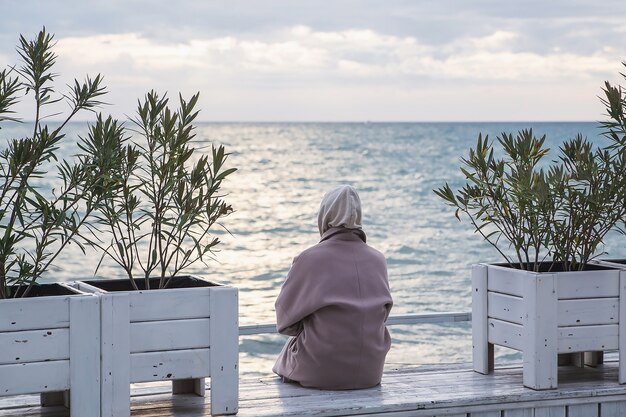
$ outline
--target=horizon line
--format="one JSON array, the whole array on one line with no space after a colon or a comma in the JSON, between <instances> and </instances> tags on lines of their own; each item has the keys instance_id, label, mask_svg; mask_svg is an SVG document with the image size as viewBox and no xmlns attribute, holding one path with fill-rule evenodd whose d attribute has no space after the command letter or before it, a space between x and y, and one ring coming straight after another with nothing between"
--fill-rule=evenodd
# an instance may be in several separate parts
<instances>
[{"instance_id":1,"label":"horizon line","mask_svg":"<svg viewBox=\"0 0 626 417\"><path fill-rule=\"evenodd\" d=\"M297 124L332 124L336 123L353 124L417 124L421 123L426 124L449 123L473 123L477 124L484 123L598 123L602 120L528 120L523 120L198 120L194 123L221 124L226 123L239 124L252 124L256 123L261 124L286 124L290 123ZM22 120L14 121L8 120L3 123L32 123L34 120ZM93 120L73 120L68 123L93 123ZM60 123L65 120L40 120L41 123ZM124 122L131 121L130 119L118 119Z\"/></svg>"}]
</instances>

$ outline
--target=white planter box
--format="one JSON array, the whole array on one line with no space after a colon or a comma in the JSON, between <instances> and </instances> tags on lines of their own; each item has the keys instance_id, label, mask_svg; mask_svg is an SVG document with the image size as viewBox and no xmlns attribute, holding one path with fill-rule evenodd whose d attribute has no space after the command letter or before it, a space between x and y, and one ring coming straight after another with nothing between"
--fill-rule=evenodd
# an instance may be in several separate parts
<instances>
[{"instance_id":1,"label":"white planter box","mask_svg":"<svg viewBox=\"0 0 626 417\"><path fill-rule=\"evenodd\" d=\"M209 283L195 277L181 277L202 286L187 288L152 289L147 291L127 291L111 290L117 285L128 284L128 280L88 281L75 283L80 290L96 292L101 300L101 401L103 417L130 416L130 383L167 380L173 380L173 394L193 392L204 397L204 377L211 377L211 414L235 414L238 410L238 292L236 288Z\"/></svg>"},{"instance_id":2,"label":"white planter box","mask_svg":"<svg viewBox=\"0 0 626 417\"><path fill-rule=\"evenodd\" d=\"M595 264L598 265L603 266L620 269L626 269L626 259L609 259L605 260L601 259L602 260L596 260L592 261L594 265Z\"/></svg>"},{"instance_id":3,"label":"white planter box","mask_svg":"<svg viewBox=\"0 0 626 417\"><path fill-rule=\"evenodd\" d=\"M620 349L619 383L626 383L626 367L621 359L626 352L626 272L615 269L603 269L575 272L534 273L495 265L481 264L472 266L472 311L473 365L475 371L486 374L493 370L493 345L508 347L523 352L523 382L526 387L537 389L547 389L558 388L557 355L561 353L614 350Z\"/></svg>"},{"instance_id":4,"label":"white planter box","mask_svg":"<svg viewBox=\"0 0 626 417\"><path fill-rule=\"evenodd\" d=\"M42 399L63 396L53 394L68 391L72 417L82 417L99 416L100 394L100 358L99 298L88 294L83 294L63 284L43 284L42 286L59 289L64 295L47 296L0 300L0 396L42 393Z\"/></svg>"}]
</instances>

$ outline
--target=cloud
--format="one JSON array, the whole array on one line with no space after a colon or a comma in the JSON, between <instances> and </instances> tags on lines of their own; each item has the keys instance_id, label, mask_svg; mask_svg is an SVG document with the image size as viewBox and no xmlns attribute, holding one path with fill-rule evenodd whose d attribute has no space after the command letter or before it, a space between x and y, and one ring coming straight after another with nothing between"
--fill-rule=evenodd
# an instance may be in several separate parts
<instances>
[{"instance_id":1,"label":"cloud","mask_svg":"<svg viewBox=\"0 0 626 417\"><path fill-rule=\"evenodd\" d=\"M329 63L329 58L328 51L322 48L289 40L280 42L244 41L238 43L237 46L241 53L241 66L248 69L260 71L275 72L285 72L293 70L306 70L313 71L328 67Z\"/></svg>"},{"instance_id":2,"label":"cloud","mask_svg":"<svg viewBox=\"0 0 626 417\"><path fill-rule=\"evenodd\" d=\"M159 69L163 68L174 69L184 66L196 66L204 62L207 53L219 53L229 49L230 38L223 38L201 41L192 41L185 43L177 43L163 44L144 37L137 33L125 33L121 34L107 34L79 37L70 37L59 39L55 51L64 59L89 66L125 60L131 62L136 68L147 69Z\"/></svg>"},{"instance_id":3,"label":"cloud","mask_svg":"<svg viewBox=\"0 0 626 417\"><path fill-rule=\"evenodd\" d=\"M95 66L108 63L123 63L117 71L139 71L144 72L175 71L181 69L211 71L217 74L268 75L289 75L296 78L310 76L325 78L388 79L392 83L392 77L425 77L429 79L458 79L471 80L546 81L565 76L575 79L594 77L599 73L611 73L615 64L614 51L605 47L589 55L578 55L555 48L545 54L519 49L523 35L510 31L495 31L487 35L454 40L444 45L426 44L411 36L393 36L369 30L317 31L301 25L279 31L265 39L248 39L234 36L192 39L186 42L158 42L136 33L114 34L63 38L58 41L57 51L62 58L80 65Z\"/></svg>"},{"instance_id":4,"label":"cloud","mask_svg":"<svg viewBox=\"0 0 626 417\"><path fill-rule=\"evenodd\" d=\"M604 79L610 79L620 70L623 51L615 24L597 25L597 20L569 17L532 20L523 18L483 19L481 24L474 24L480 10L465 21L460 16L395 14L399 29L375 21L305 24L306 20L284 18L279 25L258 25L249 30L211 30L190 26L182 27L176 36L156 35L139 26L104 32L100 29L57 32L58 73L66 77L103 73L110 92L105 101L116 104L105 109L123 115L134 113L135 100L151 89L172 94L182 91L185 96L200 91L204 117L214 120L427 120L553 119L594 118L598 111L580 102L593 102ZM1 62L14 62L16 54L0 48L0 55ZM59 86L72 81L70 77L57 80ZM501 104L510 98L509 106ZM532 104L516 106L515 102Z\"/></svg>"}]
</instances>

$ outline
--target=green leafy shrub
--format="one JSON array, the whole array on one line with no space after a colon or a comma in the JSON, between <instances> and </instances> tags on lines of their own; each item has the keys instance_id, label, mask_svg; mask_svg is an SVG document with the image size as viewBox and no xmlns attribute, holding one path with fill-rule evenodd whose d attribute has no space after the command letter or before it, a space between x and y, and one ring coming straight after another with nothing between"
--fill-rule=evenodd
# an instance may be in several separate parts
<instances>
[{"instance_id":1,"label":"green leafy shrub","mask_svg":"<svg viewBox=\"0 0 626 417\"><path fill-rule=\"evenodd\" d=\"M54 45L53 36L44 29L30 42L21 35L17 49L23 65L11 67L0 72L0 122L18 121L12 108L25 96L33 96L35 107L32 133L29 137L9 139L6 149L0 150L0 298L23 297L28 295L33 287L67 245L73 242L81 246L82 230L110 190L104 178L117 161L110 158L111 147L95 146L91 137L79 140L80 154L71 160L58 160L56 152L65 136L63 132L66 125L80 110L92 110L102 102L98 101L105 92L100 74L81 83L75 80L68 93L58 96L53 85L55 75L52 71L57 58L52 49ZM67 102L71 108L57 128L51 128L43 121L50 105L61 101ZM57 175L61 181L61 186L54 190L39 189L38 180L48 174L44 169L51 164L55 165Z\"/></svg>"},{"instance_id":2,"label":"green leafy shrub","mask_svg":"<svg viewBox=\"0 0 626 417\"><path fill-rule=\"evenodd\" d=\"M98 222L110 234L110 242L92 239L92 244L103 250L103 257L108 256L124 270L133 287L137 289L134 272L139 271L145 282L145 288L150 289L150 277L159 276L159 288L165 288L173 277L197 261L205 262L220 241L209 234L212 226L233 210L220 193L222 181L237 169L224 167L228 156L223 146L211 146L209 155L199 153L193 142L195 136L193 123L198 113L195 109L199 95L194 95L187 101L179 96L179 109L170 110L167 97L160 97L154 92L149 92L138 107L136 116L132 121L135 140L128 138L123 128L115 130L118 154L114 159L120 162L111 175L114 190L99 208Z\"/></svg>"},{"instance_id":3,"label":"green leafy shrub","mask_svg":"<svg viewBox=\"0 0 626 417\"><path fill-rule=\"evenodd\" d=\"M548 163L543 161L550 151L545 145L545 136L537 138L530 129L518 132L516 136L504 132L496 139L503 151L504 157L497 157L493 142L480 134L475 148L470 149L468 158L463 158L461 170L467 181L463 187L455 193L448 183L433 191L455 210L455 216L460 219L461 213L467 216L477 232L502 255L509 265L516 268L538 271L548 261L550 271L556 266L566 271L583 269L594 256L607 233L623 222L626 215L626 98L621 87L606 82L604 92L605 96L602 100L606 107L609 120L600 124L609 143L605 146L596 146L581 135L566 141L560 146L558 160Z\"/></svg>"}]
</instances>

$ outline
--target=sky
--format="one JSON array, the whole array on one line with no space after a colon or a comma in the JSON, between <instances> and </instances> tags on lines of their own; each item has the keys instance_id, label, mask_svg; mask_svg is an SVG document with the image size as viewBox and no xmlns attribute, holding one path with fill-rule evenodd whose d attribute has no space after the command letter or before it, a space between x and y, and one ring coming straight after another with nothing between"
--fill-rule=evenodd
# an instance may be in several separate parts
<instances>
[{"instance_id":1,"label":"sky","mask_svg":"<svg viewBox=\"0 0 626 417\"><path fill-rule=\"evenodd\" d=\"M626 72L626 0L530 0L526 1L508 0L255 0L203 1L121 0L0 0L0 68L19 63L15 47L20 33L31 40L43 26L56 37L57 84L61 90L74 79L102 74L108 88L107 105L102 111L123 118L134 114L137 100L152 90L174 97L200 92L201 121L591 121L603 119L604 109L599 100L605 80L626 85L619 72ZM25 100L17 107L20 117L32 119L32 101Z\"/></svg>"}]
</instances>

